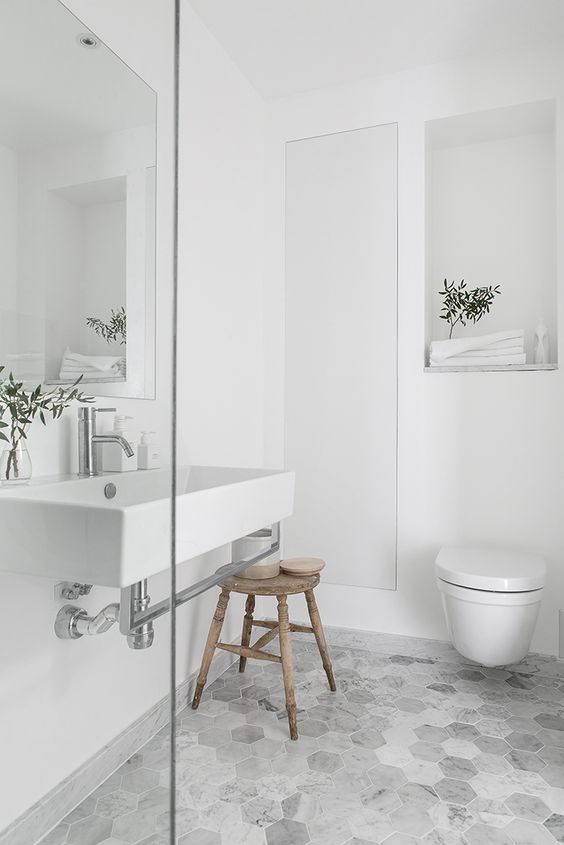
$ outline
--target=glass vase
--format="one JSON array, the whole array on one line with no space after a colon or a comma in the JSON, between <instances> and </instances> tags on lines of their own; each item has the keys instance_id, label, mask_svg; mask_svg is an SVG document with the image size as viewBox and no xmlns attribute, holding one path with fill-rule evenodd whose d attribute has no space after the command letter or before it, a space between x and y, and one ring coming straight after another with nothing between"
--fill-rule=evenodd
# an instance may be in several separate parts
<instances>
[{"instance_id":1,"label":"glass vase","mask_svg":"<svg viewBox=\"0 0 564 845\"><path fill-rule=\"evenodd\" d=\"M14 446L4 449L0 457L0 484L4 486L10 485L26 484L30 481L32 474L32 465L30 456L27 447L20 442Z\"/></svg>"}]
</instances>

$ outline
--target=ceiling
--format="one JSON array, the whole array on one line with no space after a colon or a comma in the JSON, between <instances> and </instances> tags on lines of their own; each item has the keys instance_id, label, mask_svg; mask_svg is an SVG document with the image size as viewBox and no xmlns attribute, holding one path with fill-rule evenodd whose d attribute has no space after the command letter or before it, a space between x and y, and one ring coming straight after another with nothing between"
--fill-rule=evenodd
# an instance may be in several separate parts
<instances>
[{"instance_id":1,"label":"ceiling","mask_svg":"<svg viewBox=\"0 0 564 845\"><path fill-rule=\"evenodd\" d=\"M257 91L265 98L275 98L315 89L353 82L368 77L393 73L409 68L463 57L497 54L525 48L535 48L564 39L564 0L190 0L191 5Z\"/></svg>"},{"instance_id":2,"label":"ceiling","mask_svg":"<svg viewBox=\"0 0 564 845\"><path fill-rule=\"evenodd\" d=\"M0 0L0 143L20 151L40 148L53 145L79 143L95 135L155 123L156 94L136 74L102 43L92 49L81 47L76 38L89 30L57 0Z\"/></svg>"}]
</instances>

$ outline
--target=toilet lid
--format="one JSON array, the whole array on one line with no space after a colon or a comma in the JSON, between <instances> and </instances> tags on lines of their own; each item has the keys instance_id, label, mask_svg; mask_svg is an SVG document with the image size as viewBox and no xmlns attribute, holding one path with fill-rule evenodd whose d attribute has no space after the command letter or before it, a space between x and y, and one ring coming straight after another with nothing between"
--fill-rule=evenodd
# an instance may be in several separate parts
<instances>
[{"instance_id":1,"label":"toilet lid","mask_svg":"<svg viewBox=\"0 0 564 845\"><path fill-rule=\"evenodd\" d=\"M436 573L439 578L454 585L496 592L524 592L542 588L545 584L546 566L544 559L539 555L502 550L450 547L443 547L436 558Z\"/></svg>"}]
</instances>

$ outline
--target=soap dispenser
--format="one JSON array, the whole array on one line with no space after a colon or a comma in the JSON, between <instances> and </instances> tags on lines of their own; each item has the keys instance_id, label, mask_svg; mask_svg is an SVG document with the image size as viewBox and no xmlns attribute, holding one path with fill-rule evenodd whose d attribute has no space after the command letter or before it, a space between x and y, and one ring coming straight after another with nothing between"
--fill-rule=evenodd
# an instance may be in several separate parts
<instances>
[{"instance_id":1,"label":"soap dispenser","mask_svg":"<svg viewBox=\"0 0 564 845\"><path fill-rule=\"evenodd\" d=\"M160 468L160 452L157 445L153 441L152 436L156 433L152 431L143 431L138 448L138 469L156 469Z\"/></svg>"},{"instance_id":2,"label":"soap dispenser","mask_svg":"<svg viewBox=\"0 0 564 845\"><path fill-rule=\"evenodd\" d=\"M534 356L534 363L538 365L547 364L549 359L549 343L548 330L541 317L535 331Z\"/></svg>"},{"instance_id":3,"label":"soap dispenser","mask_svg":"<svg viewBox=\"0 0 564 845\"><path fill-rule=\"evenodd\" d=\"M114 424L113 433L118 434L126 439L129 443L134 452L133 456L128 458L120 445L116 443L111 443L106 446L103 456L103 461L104 471L117 472L133 471L137 469L137 462L135 458L135 439L134 435L130 428L132 417L124 415L116 415L114 419Z\"/></svg>"}]
</instances>

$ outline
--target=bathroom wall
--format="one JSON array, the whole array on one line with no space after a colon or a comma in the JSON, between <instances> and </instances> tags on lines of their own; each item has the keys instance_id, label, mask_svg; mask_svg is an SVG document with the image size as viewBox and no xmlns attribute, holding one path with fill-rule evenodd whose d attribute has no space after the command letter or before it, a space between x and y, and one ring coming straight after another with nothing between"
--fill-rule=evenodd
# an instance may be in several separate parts
<instances>
[{"instance_id":1,"label":"bathroom wall","mask_svg":"<svg viewBox=\"0 0 564 845\"><path fill-rule=\"evenodd\" d=\"M564 372L430 374L424 373L425 253L425 120L538 100L557 98L557 206L562 207L564 65L556 51L437 64L386 77L271 102L267 129L265 311L269 318L269 330L265 337L265 457L267 465L283 465L284 419L284 143L289 140L397 121L399 137L399 338L398 588L396 592L321 583L319 600L325 624L445 639L446 633L433 572L434 558L440 546L449 543L487 544L541 550L549 565L548 585L533 645L534 649L555 654L558 647L558 608L564 606L564 521L564 486L561 475L564 464ZM345 466L349 455L346 441L327 459ZM562 226L557 226L559 268L564 260ZM556 313L562 328L562 297ZM293 613L303 619L305 611L300 604ZM316 554L316 548L303 548L303 554Z\"/></svg>"},{"instance_id":2,"label":"bathroom wall","mask_svg":"<svg viewBox=\"0 0 564 845\"><path fill-rule=\"evenodd\" d=\"M182 42L184 82L181 147L197 157L196 166L185 165L181 179L180 372L179 456L181 461L261 465L262 459L262 218L263 161L262 156L263 106L249 86L185 4ZM0 811L0 831L169 691L169 619L164 617L156 625L155 645L148 651L134 652L115 629L97 639L70 642L57 640L51 630L59 602L54 602L52 581L0 574L5 629L14 634L0 642L0 743L5 773ZM170 453L171 363L172 185L172 3L121 0L68 0L67 5L157 90L159 96L157 220L157 400L115 400L121 412L133 415L139 425L157 430L165 461ZM37 475L66 471L73 465L76 439L76 412L73 408L58 424L34 430L29 441ZM213 590L178 612L178 682L197 669L216 597ZM193 561L178 568L179 586L190 583L225 560L228 549L204 560ZM92 613L117 597L117 591L95 588L82 605ZM168 573L150 581L150 594L156 601L168 593ZM224 635L231 639L239 629L241 616L235 601Z\"/></svg>"}]
</instances>

